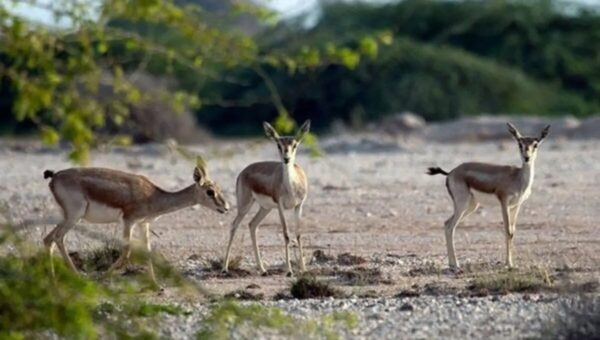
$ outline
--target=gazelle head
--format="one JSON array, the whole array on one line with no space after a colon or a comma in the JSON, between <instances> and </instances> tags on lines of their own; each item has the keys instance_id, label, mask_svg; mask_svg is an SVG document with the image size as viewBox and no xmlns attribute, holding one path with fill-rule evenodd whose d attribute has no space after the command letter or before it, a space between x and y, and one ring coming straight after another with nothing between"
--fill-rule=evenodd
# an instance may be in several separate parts
<instances>
[{"instance_id":1,"label":"gazelle head","mask_svg":"<svg viewBox=\"0 0 600 340\"><path fill-rule=\"evenodd\" d=\"M226 213L229 209L229 204L225 199L219 186L208 178L208 174L205 166L199 160L197 166L195 167L193 177L196 184L197 201L196 202L204 206L222 213Z\"/></svg>"},{"instance_id":2,"label":"gazelle head","mask_svg":"<svg viewBox=\"0 0 600 340\"><path fill-rule=\"evenodd\" d=\"M297 148L304 138L309 131L310 127L310 120L306 120L300 128L295 136L280 136L270 124L266 122L262 123L267 137L276 142L282 162L285 164L294 164Z\"/></svg>"},{"instance_id":3,"label":"gazelle head","mask_svg":"<svg viewBox=\"0 0 600 340\"><path fill-rule=\"evenodd\" d=\"M550 125L547 125L541 132L539 137L526 137L522 136L515 126L510 123L507 123L509 132L510 132L518 143L522 160L525 163L531 163L535 161L537 155L538 147L549 133Z\"/></svg>"}]
</instances>

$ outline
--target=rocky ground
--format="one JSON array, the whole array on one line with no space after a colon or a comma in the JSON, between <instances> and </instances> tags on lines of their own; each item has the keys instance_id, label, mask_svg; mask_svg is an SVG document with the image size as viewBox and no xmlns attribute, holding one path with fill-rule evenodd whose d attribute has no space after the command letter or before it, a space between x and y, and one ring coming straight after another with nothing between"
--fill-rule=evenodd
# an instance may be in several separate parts
<instances>
[{"instance_id":1,"label":"rocky ground","mask_svg":"<svg viewBox=\"0 0 600 340\"><path fill-rule=\"evenodd\" d=\"M316 316L329 311L346 310L355 312L360 318L360 327L348 335L369 338L396 338L399 333L405 338L524 338L536 336L556 314L560 305L582 291L594 294L599 276L600 242L599 221L600 144L598 140L549 139L542 147L536 165L536 177L531 197L524 205L518 222L515 244L516 274L540 279L543 285L519 294L497 295L494 290L474 287L485 279L508 274L503 266L505 246L499 206L492 200L482 202L483 206L457 229L457 254L465 270L460 273L448 272L442 223L453 212L442 176L431 177L424 174L427 167L436 165L448 170L463 161L474 160L519 165L518 146L508 138L491 141L442 143L365 133L322 138L320 144L326 156L314 159L305 151L297 159L309 176L310 192L305 208L302 230L306 252L320 255L311 259L309 266L314 273L340 290L346 298L318 300L274 300L274 296L284 297L293 279L286 277L280 269L283 263L283 240L276 213L271 213L262 224L258 238L265 261L272 274L266 277L257 276L247 227L240 228L234 247L234 256L241 258L237 275L223 276L211 267L224 253L230 224L235 215L234 177L248 164L257 160L276 159L276 147L266 140L218 141L189 148L204 155L212 178L221 185L233 208L231 213L222 215L202 207L186 209L161 218L152 227L158 236L152 239L155 250L212 294L223 295L233 292L249 292L265 305L277 306L294 315ZM38 245L60 214L41 174L46 169L58 170L70 166L66 159L66 151L44 148L33 142L0 140L0 202L4 207L4 219L25 226L22 233ZM146 175L165 189L174 190L192 183L193 164L159 144L124 148L112 148L95 152L90 165L116 168ZM207 310L203 298L191 301L181 298L168 286L155 300L184 304L194 312L190 316L168 317L163 331L169 336L186 337L194 333L195 321ZM121 231L118 225L83 225L67 236L67 247L72 251L84 251L101 246L101 241L90 239L84 230L92 230L108 238L119 238ZM363 258L355 262L339 261L338 256L344 252Z\"/></svg>"}]
</instances>

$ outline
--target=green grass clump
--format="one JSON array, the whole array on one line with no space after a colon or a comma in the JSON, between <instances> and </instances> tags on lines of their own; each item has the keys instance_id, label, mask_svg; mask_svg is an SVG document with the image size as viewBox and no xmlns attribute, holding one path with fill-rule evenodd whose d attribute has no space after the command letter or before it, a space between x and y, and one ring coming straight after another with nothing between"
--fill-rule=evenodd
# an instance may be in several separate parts
<instances>
[{"instance_id":1,"label":"green grass clump","mask_svg":"<svg viewBox=\"0 0 600 340\"><path fill-rule=\"evenodd\" d=\"M243 338L255 338L260 334L270 334L274 337L293 337L338 339L341 335L336 329L341 326L350 329L357 327L358 321L355 315L348 313L334 313L315 320L304 321L293 318L277 308L268 308L257 304L241 305L233 301L226 301L215 306L203 323L201 330L197 335L197 339L230 339L234 330Z\"/></svg>"}]
</instances>

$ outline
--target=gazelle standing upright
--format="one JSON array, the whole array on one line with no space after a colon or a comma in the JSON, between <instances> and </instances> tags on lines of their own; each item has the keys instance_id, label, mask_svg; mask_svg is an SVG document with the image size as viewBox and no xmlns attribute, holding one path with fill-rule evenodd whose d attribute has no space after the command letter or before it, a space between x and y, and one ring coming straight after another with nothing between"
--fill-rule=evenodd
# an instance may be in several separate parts
<instances>
[{"instance_id":1,"label":"gazelle standing upright","mask_svg":"<svg viewBox=\"0 0 600 340\"><path fill-rule=\"evenodd\" d=\"M534 177L534 167L538 148L548 134L550 126L546 126L541 132L540 137L523 137L511 123L507 123L509 132L513 135L518 144L522 161L522 167L506 166L484 163L477 163L471 162L461 164L448 173L440 168L429 168L428 175L442 174L447 176L446 186L454 204L454 213L445 223L445 235L449 260L450 269L457 269L459 265L456 258L454 246L454 232L457 225L465 218L476 210L479 205L474 196L473 191L495 195L500 202L505 229L506 243L506 263L507 267L513 267L512 252L512 243L516 227L516 222L521 205L530 195Z\"/></svg>"},{"instance_id":2,"label":"gazelle standing upright","mask_svg":"<svg viewBox=\"0 0 600 340\"><path fill-rule=\"evenodd\" d=\"M145 177L116 170L101 168L71 168L56 172L48 170L44 171L44 178L51 178L49 185L51 191L63 214L63 219L44 239L44 243L52 256L55 243L71 270L77 271L64 245L64 235L82 219L92 223L106 223L121 222L123 226L123 235L125 239L124 251L119 258L110 268L109 272L126 264L131 254L130 243L134 227L141 223L144 228L144 240L147 252L151 250L149 236L151 223L164 214L197 204L200 204L224 214L230 208L218 185L210 180L205 166L200 158L193 174L194 183L182 190L175 192L168 192L158 187ZM152 262L149 257L148 263L151 279L156 283Z\"/></svg>"},{"instance_id":3,"label":"gazelle standing upright","mask_svg":"<svg viewBox=\"0 0 600 340\"><path fill-rule=\"evenodd\" d=\"M259 210L249 224L250 232L255 254L258 270L265 276L267 272L264 267L256 239L256 232L260 223L268 214L271 210L277 208L282 225L285 244L285 254L289 277L293 275L289 253L289 242L288 227L284 214L284 210L294 209L297 239L300 255L300 265L301 271L305 271L305 266L300 229L300 222L303 205L307 196L308 188L307 178L302 168L294 162L298 147L310 128L310 121L306 121L301 127L295 137L289 136L280 136L269 123L264 122L263 126L267 137L274 141L277 145L281 161L277 162L273 161L258 162L249 165L239 174L236 183L236 193L238 213L232 224L223 269L226 273L228 269L231 247L236 231L244 217L256 201L259 206Z\"/></svg>"}]
</instances>

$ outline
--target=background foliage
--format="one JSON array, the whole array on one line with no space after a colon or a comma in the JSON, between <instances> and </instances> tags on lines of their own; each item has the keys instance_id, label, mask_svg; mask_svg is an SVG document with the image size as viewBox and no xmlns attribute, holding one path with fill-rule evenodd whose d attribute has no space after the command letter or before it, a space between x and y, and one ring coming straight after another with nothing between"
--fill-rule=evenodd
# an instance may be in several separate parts
<instances>
[{"instance_id":1,"label":"background foliage","mask_svg":"<svg viewBox=\"0 0 600 340\"><path fill-rule=\"evenodd\" d=\"M322 3L321 15L315 27L307 28L294 22L286 22L263 33L259 47L266 51L301 51L309 46L326 46L331 40L346 46L369 50L370 40L355 40L356 36L389 34L391 45L372 49L377 58L356 58L351 68L342 68L337 65L322 65L302 70L268 69L269 73L280 90L284 104L296 118L312 118L318 127L325 128L336 118L360 127L366 121L399 111L410 110L430 120L438 120L483 113L497 113L555 115L571 114L581 116L598 113L600 105L600 16L597 10L572 7L558 1L458 1L406 0L382 5L366 2L326 1ZM258 77L241 66L231 73L245 81L244 85L215 83L206 85L223 96L225 102L233 105L204 106L198 113L199 120L215 129L228 133L241 133L257 115L263 119L274 115L266 100L265 87L261 85ZM236 126L225 122L242 122Z\"/></svg>"},{"instance_id":2,"label":"background foliage","mask_svg":"<svg viewBox=\"0 0 600 340\"><path fill-rule=\"evenodd\" d=\"M432 0L409 0L390 3L323 1L315 24L307 27L303 18L278 21L274 13L248 1L180 0L122 0L89 2L80 0L13 0L0 2L0 110L0 132L9 133L37 129L47 143L65 142L73 147L72 159L85 161L90 147L102 143L123 143L176 138L182 141L198 141L191 124L195 119L213 132L224 134L259 134L262 120L274 121L282 132L293 130L296 122L311 118L316 129L326 129L332 121L340 120L357 127L391 113L408 109L433 121L483 113L496 113L587 116L600 111L600 15L597 9L570 6L563 2L547 0L442 1ZM45 11L53 25L37 23L17 9L25 7Z\"/></svg>"}]
</instances>

